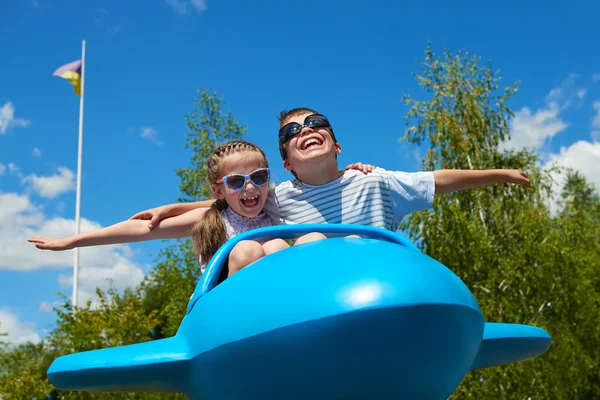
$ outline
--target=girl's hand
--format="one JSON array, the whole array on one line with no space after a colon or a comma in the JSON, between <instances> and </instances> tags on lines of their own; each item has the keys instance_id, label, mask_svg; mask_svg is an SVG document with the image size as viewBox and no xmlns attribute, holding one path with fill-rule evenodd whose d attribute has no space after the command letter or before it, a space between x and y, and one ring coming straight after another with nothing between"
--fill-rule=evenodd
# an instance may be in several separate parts
<instances>
[{"instance_id":1,"label":"girl's hand","mask_svg":"<svg viewBox=\"0 0 600 400\"><path fill-rule=\"evenodd\" d=\"M39 249L45 250L58 251L69 250L74 248L67 239L56 239L48 238L40 236L29 237L28 242L35 243L35 246Z\"/></svg>"},{"instance_id":2,"label":"girl's hand","mask_svg":"<svg viewBox=\"0 0 600 400\"><path fill-rule=\"evenodd\" d=\"M365 174L367 174L371 172L373 172L376 167L372 165L368 164L364 164L359 162L358 163L350 164L344 169L347 170L359 170Z\"/></svg>"}]
</instances>

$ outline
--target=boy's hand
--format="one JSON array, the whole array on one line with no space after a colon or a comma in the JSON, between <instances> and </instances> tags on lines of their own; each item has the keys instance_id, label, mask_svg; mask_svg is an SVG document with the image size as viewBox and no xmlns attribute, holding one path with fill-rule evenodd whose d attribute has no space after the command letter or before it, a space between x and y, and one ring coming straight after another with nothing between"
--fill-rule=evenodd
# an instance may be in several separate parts
<instances>
[{"instance_id":1,"label":"boy's hand","mask_svg":"<svg viewBox=\"0 0 600 400\"><path fill-rule=\"evenodd\" d=\"M153 208L137 213L128 219L133 220L137 219L142 220L150 220L149 229L151 229L160 221L169 217L170 217L170 206L168 205Z\"/></svg>"},{"instance_id":2,"label":"boy's hand","mask_svg":"<svg viewBox=\"0 0 600 400\"><path fill-rule=\"evenodd\" d=\"M519 170L506 170L506 180L503 184L507 188L509 183L520 184L524 185L528 187L532 187L531 186L530 180L529 180L524 172Z\"/></svg>"},{"instance_id":3,"label":"boy's hand","mask_svg":"<svg viewBox=\"0 0 600 400\"><path fill-rule=\"evenodd\" d=\"M58 251L69 250L74 248L67 239L56 239L48 238L40 236L29 237L28 242L35 243L35 245L38 249L47 250Z\"/></svg>"},{"instance_id":4,"label":"boy's hand","mask_svg":"<svg viewBox=\"0 0 600 400\"><path fill-rule=\"evenodd\" d=\"M344 169L347 170L359 170L365 174L367 174L373 171L376 167L372 165L368 164L364 164L359 162L358 163L350 164Z\"/></svg>"}]
</instances>

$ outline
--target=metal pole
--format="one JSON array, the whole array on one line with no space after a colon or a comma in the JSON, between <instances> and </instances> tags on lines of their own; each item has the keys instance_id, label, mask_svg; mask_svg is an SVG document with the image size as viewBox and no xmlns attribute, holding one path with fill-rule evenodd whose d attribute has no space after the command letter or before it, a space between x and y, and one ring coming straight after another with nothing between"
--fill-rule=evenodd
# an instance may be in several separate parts
<instances>
[{"instance_id":1,"label":"metal pole","mask_svg":"<svg viewBox=\"0 0 600 400\"><path fill-rule=\"evenodd\" d=\"M85 55L85 39L82 42L82 53L81 76L81 87L80 104L79 127L78 152L77 179L76 198L76 234L80 234L80 220L81 186L82 164L83 125L84 99ZM77 307L78 299L79 264L79 249L77 246L74 250L74 262L73 285L73 304L74 308Z\"/></svg>"}]
</instances>

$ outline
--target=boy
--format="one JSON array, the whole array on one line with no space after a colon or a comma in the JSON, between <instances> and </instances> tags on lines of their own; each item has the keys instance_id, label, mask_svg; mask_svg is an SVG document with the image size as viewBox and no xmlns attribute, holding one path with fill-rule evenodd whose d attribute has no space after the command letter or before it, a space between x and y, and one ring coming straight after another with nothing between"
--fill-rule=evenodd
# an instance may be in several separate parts
<instances>
[{"instance_id":1,"label":"boy","mask_svg":"<svg viewBox=\"0 0 600 400\"><path fill-rule=\"evenodd\" d=\"M432 204L434 195L502 183L505 187L508 183L523 184L530 188L530 182L524 173L518 170L441 170L409 173L378 168L367 174L357 170L339 171L336 156L341 153L341 147L327 118L314 110L306 108L297 108L280 113L279 147L285 169L291 172L297 179L285 182L270 191L265 210L274 220L287 224L300 223L337 223L370 225L395 231L401 221L407 214L429 208ZM187 212L199 207L208 207L212 201L172 204L135 214L131 219L150 219L150 230L160 220Z\"/></svg>"}]
</instances>

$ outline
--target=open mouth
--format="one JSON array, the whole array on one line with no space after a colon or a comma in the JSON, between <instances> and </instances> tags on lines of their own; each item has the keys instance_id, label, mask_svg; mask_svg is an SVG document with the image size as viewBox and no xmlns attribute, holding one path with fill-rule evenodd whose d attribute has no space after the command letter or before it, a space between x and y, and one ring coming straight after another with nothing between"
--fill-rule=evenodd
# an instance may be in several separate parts
<instances>
[{"instance_id":1,"label":"open mouth","mask_svg":"<svg viewBox=\"0 0 600 400\"><path fill-rule=\"evenodd\" d=\"M260 196L261 195L257 194L256 195L249 197L244 198L240 198L241 204L245 207L249 209L257 207L259 204Z\"/></svg>"},{"instance_id":2,"label":"open mouth","mask_svg":"<svg viewBox=\"0 0 600 400\"><path fill-rule=\"evenodd\" d=\"M301 146L301 150L304 150L302 151L309 149L310 147L317 146L318 146L324 143L319 139L317 138L311 138L309 139L304 141Z\"/></svg>"}]
</instances>

